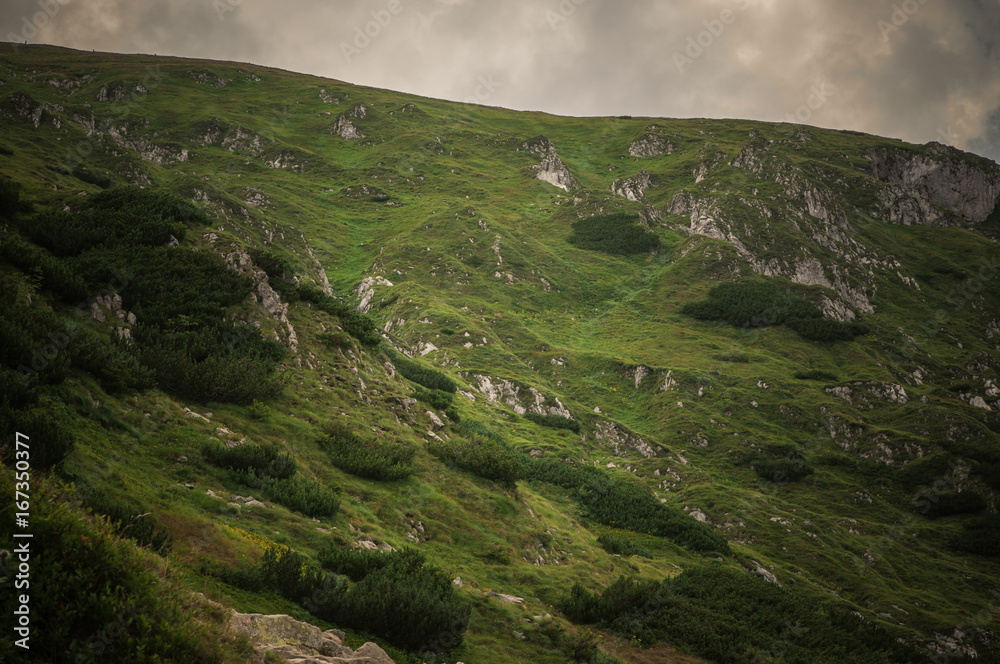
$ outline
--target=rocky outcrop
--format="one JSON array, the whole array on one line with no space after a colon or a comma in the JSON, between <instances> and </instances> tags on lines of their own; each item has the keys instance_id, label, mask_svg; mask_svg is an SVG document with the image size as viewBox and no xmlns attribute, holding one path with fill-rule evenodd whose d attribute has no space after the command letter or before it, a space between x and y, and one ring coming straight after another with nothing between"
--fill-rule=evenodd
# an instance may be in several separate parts
<instances>
[{"instance_id":1,"label":"rocky outcrop","mask_svg":"<svg viewBox=\"0 0 1000 664\"><path fill-rule=\"evenodd\" d=\"M16 118L23 118L29 120L36 129L44 122L50 122L57 128L62 126L59 116L54 114L62 113L64 109L62 106L38 102L30 96L16 91L4 98L0 104L0 112L9 117Z\"/></svg>"},{"instance_id":2,"label":"rocky outcrop","mask_svg":"<svg viewBox=\"0 0 1000 664\"><path fill-rule=\"evenodd\" d=\"M351 121L346 115L340 115L335 122L332 128L332 131L346 140L358 140L366 137Z\"/></svg>"},{"instance_id":3,"label":"rocky outcrop","mask_svg":"<svg viewBox=\"0 0 1000 664\"><path fill-rule=\"evenodd\" d=\"M547 182L568 192L579 187L579 183L559 157L553 144L546 137L538 137L522 144L520 148L541 156L540 163L531 167L537 179Z\"/></svg>"},{"instance_id":4,"label":"rocky outcrop","mask_svg":"<svg viewBox=\"0 0 1000 664\"><path fill-rule=\"evenodd\" d=\"M643 158L670 155L673 151L673 147L671 143L665 139L655 134L648 133L644 136L633 141L628 148L628 154L633 157Z\"/></svg>"},{"instance_id":5,"label":"rocky outcrop","mask_svg":"<svg viewBox=\"0 0 1000 664\"><path fill-rule=\"evenodd\" d=\"M251 256L244 250L234 244L232 252L222 255L229 267L235 271L250 277L256 286L250 298L257 303L276 321L283 324L283 342L293 351L298 351L298 341L296 332L287 317L288 304L283 302L277 292L269 285L267 274L255 264Z\"/></svg>"},{"instance_id":6,"label":"rocky outcrop","mask_svg":"<svg viewBox=\"0 0 1000 664\"><path fill-rule=\"evenodd\" d=\"M627 456L631 450L646 458L651 458L656 456L658 452L662 452L662 448L658 446L655 448L640 436L628 430L621 425L609 420L597 422L594 429L594 437L597 442L612 448L617 456Z\"/></svg>"},{"instance_id":7,"label":"rocky outcrop","mask_svg":"<svg viewBox=\"0 0 1000 664\"><path fill-rule=\"evenodd\" d=\"M296 620L287 615L244 614L233 611L229 624L232 632L239 636L247 636L255 649L249 661L258 664L268 661L268 653L272 652L284 657L289 664L394 664L393 660L375 643L369 642L354 650L343 645L344 632L332 629L324 631L313 625Z\"/></svg>"},{"instance_id":8,"label":"rocky outcrop","mask_svg":"<svg viewBox=\"0 0 1000 664\"><path fill-rule=\"evenodd\" d=\"M613 183L611 188L613 193L622 196L631 201L639 201L643 196L645 190L653 186L653 184L650 174L643 168L636 176L629 178L620 178Z\"/></svg>"},{"instance_id":9,"label":"rocky outcrop","mask_svg":"<svg viewBox=\"0 0 1000 664\"><path fill-rule=\"evenodd\" d=\"M459 374L472 384L492 403L500 402L509 405L519 416L529 412L541 415L553 415L573 419L571 413L560 401L557 397L547 397L532 386L527 386L512 380L493 377L483 374L468 372Z\"/></svg>"},{"instance_id":10,"label":"rocky outcrop","mask_svg":"<svg viewBox=\"0 0 1000 664\"><path fill-rule=\"evenodd\" d=\"M908 402L909 396L901 385L876 381L856 381L846 384L825 388L826 393L830 394L858 407L869 409L888 403L899 404L904 404Z\"/></svg>"},{"instance_id":11,"label":"rocky outcrop","mask_svg":"<svg viewBox=\"0 0 1000 664\"><path fill-rule=\"evenodd\" d=\"M1000 165L936 142L930 142L920 154L901 148L882 147L869 150L865 156L871 164L867 172L874 177L893 186L879 193L879 204L890 222L904 224L946 225L953 223L933 205L953 213L969 224L984 222L995 209L1000 199Z\"/></svg>"},{"instance_id":12,"label":"rocky outcrop","mask_svg":"<svg viewBox=\"0 0 1000 664\"><path fill-rule=\"evenodd\" d=\"M362 313L368 312L371 308L371 302L375 294L375 285L392 287L393 283L381 276L374 277L367 277L362 280L357 289L357 294L359 298L358 311Z\"/></svg>"}]
</instances>

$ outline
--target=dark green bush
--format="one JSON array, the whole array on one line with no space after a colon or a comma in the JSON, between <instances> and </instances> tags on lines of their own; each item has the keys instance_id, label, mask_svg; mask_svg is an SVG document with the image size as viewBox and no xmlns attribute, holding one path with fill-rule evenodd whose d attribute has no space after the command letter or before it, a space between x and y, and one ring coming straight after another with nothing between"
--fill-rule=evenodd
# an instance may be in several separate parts
<instances>
[{"instance_id":1,"label":"dark green bush","mask_svg":"<svg viewBox=\"0 0 1000 664\"><path fill-rule=\"evenodd\" d=\"M805 371L798 371L793 374L794 378L802 380L808 380L827 381L834 382L838 380L836 375L822 370L807 370Z\"/></svg>"},{"instance_id":2,"label":"dark green bush","mask_svg":"<svg viewBox=\"0 0 1000 664\"><path fill-rule=\"evenodd\" d=\"M988 506L985 500L980 494L970 491L937 493L932 491L928 491L919 495L913 502L918 512L932 518L962 514L970 514L982 511Z\"/></svg>"},{"instance_id":3,"label":"dark green bush","mask_svg":"<svg viewBox=\"0 0 1000 664\"><path fill-rule=\"evenodd\" d=\"M850 606L818 601L768 582L757 574L729 569L718 565L705 565L686 570L678 576L660 581L643 581L622 576L600 594L590 592L578 585L574 586L560 604L568 619L581 624L599 623L626 638L635 637L650 645L662 641L712 661L745 664L764 661L780 661L790 664L830 664L850 661L867 664L927 662L927 658L900 639L898 634L853 612Z\"/></svg>"},{"instance_id":4,"label":"dark green bush","mask_svg":"<svg viewBox=\"0 0 1000 664\"><path fill-rule=\"evenodd\" d=\"M225 638L222 623L229 618L191 600L190 591L163 577L147 552L139 551L132 541L119 537L111 526L87 515L74 498L41 475L32 474L30 614L31 623L30 656L18 660L11 650L14 633L5 634L3 648L10 661L47 662L53 664L90 664L96 662L128 662L138 664L176 662L207 664L233 661L232 640ZM14 585L13 565L0 565L0 585L9 590L0 593L0 610L7 616L14 615L19 593L11 591ZM0 475L0 494L14 496L14 474L6 469ZM10 527L0 531L0 549L12 552L19 541L12 538Z\"/></svg>"},{"instance_id":5,"label":"dark green bush","mask_svg":"<svg viewBox=\"0 0 1000 664\"><path fill-rule=\"evenodd\" d=\"M106 516L116 532L132 539L140 546L146 546L159 553L165 553L171 546L170 533L164 528L160 527L154 515L143 505L134 499L119 497L101 490L96 490L85 493L84 505L99 514Z\"/></svg>"},{"instance_id":6,"label":"dark green bush","mask_svg":"<svg viewBox=\"0 0 1000 664\"><path fill-rule=\"evenodd\" d=\"M13 234L0 238L0 260L17 268L25 273L40 277L40 287L56 295L64 302L76 304L88 296L88 288L84 281L67 262L36 246L27 242Z\"/></svg>"},{"instance_id":7,"label":"dark green bush","mask_svg":"<svg viewBox=\"0 0 1000 664\"><path fill-rule=\"evenodd\" d=\"M439 410L447 410L452 404L454 394L437 389L426 390L417 388L411 396Z\"/></svg>"},{"instance_id":8,"label":"dark green bush","mask_svg":"<svg viewBox=\"0 0 1000 664\"><path fill-rule=\"evenodd\" d=\"M573 489L577 499L585 509L587 516L607 526L667 538L695 551L730 553L728 542L708 526L679 510L660 503L658 499L637 484L590 467L575 467L562 462L529 459L527 478Z\"/></svg>"},{"instance_id":9,"label":"dark green bush","mask_svg":"<svg viewBox=\"0 0 1000 664\"><path fill-rule=\"evenodd\" d=\"M794 453L782 458L775 458L762 455L756 456L752 463L756 474L764 480L781 484L798 480L814 473L814 469L810 462L800 455Z\"/></svg>"},{"instance_id":10,"label":"dark green bush","mask_svg":"<svg viewBox=\"0 0 1000 664\"><path fill-rule=\"evenodd\" d=\"M412 463L416 448L409 444L379 440L374 438L363 439L352 432L343 424L334 422L327 425L318 441L321 448L327 452L332 463L343 470L357 476L380 481L393 481L403 479L411 475L414 470Z\"/></svg>"},{"instance_id":11,"label":"dark green bush","mask_svg":"<svg viewBox=\"0 0 1000 664\"><path fill-rule=\"evenodd\" d=\"M752 328L780 325L784 324L806 339L821 341L850 340L867 333L867 328L859 323L845 323L825 318L817 307L785 287L769 282L754 281L722 284L713 288L706 299L684 305L680 312L700 320L721 320L735 327Z\"/></svg>"},{"instance_id":12,"label":"dark green bush","mask_svg":"<svg viewBox=\"0 0 1000 664\"><path fill-rule=\"evenodd\" d=\"M579 433L582 427L578 421L565 417L557 415L543 415L529 412L523 416L537 425L553 428L564 429Z\"/></svg>"},{"instance_id":13,"label":"dark green bush","mask_svg":"<svg viewBox=\"0 0 1000 664\"><path fill-rule=\"evenodd\" d=\"M463 424L463 439L453 438L447 441L431 439L428 443L428 450L433 454L457 467L471 472L484 478L501 482L510 486L526 476L528 456L514 449L501 439L483 435Z\"/></svg>"},{"instance_id":14,"label":"dark green bush","mask_svg":"<svg viewBox=\"0 0 1000 664\"><path fill-rule=\"evenodd\" d=\"M180 240L189 226L207 221L195 206L171 194L125 186L91 196L77 212L49 210L21 220L22 230L49 251L11 236L0 239L0 258L26 272L41 276L41 286L68 302L82 302L90 292L109 287L121 295L123 307L135 314L139 322L132 326L132 343L125 349L101 343L84 332L74 353L61 353L45 360L45 380L61 381L71 354L77 366L96 373L105 388L111 391L150 387L153 382L176 395L200 401L226 401L246 404L271 398L281 391L284 382L273 373L286 351L280 343L263 337L255 326L226 320L228 309L242 303L253 288L251 280L229 269L224 260L215 253L163 245L173 236ZM21 342L13 351L21 355L20 364L39 372L35 349ZM14 325L23 327L21 337L36 340L46 338L21 315Z\"/></svg>"},{"instance_id":15,"label":"dark green bush","mask_svg":"<svg viewBox=\"0 0 1000 664\"><path fill-rule=\"evenodd\" d=\"M1000 462L981 462L977 468L977 472L990 487L995 491L1000 492Z\"/></svg>"},{"instance_id":16,"label":"dark green bush","mask_svg":"<svg viewBox=\"0 0 1000 664\"><path fill-rule=\"evenodd\" d=\"M348 577L353 581L360 581L371 573L380 570L389 565L392 560L392 556L366 551L355 551L330 542L325 548L319 551L317 559L319 563L323 568Z\"/></svg>"},{"instance_id":17,"label":"dark green bush","mask_svg":"<svg viewBox=\"0 0 1000 664\"><path fill-rule=\"evenodd\" d=\"M312 302L322 311L339 319L344 331L356 338L365 346L377 346L381 341L381 335L373 319L318 289L310 286L303 285L298 288L299 297L304 301Z\"/></svg>"},{"instance_id":18,"label":"dark green bush","mask_svg":"<svg viewBox=\"0 0 1000 664\"><path fill-rule=\"evenodd\" d=\"M993 557L1000 556L1000 516L991 513L966 524L961 532L949 540L949 548L959 553Z\"/></svg>"},{"instance_id":19,"label":"dark green bush","mask_svg":"<svg viewBox=\"0 0 1000 664\"><path fill-rule=\"evenodd\" d=\"M23 410L15 410L0 404L0 435L4 442L0 448L6 455L2 461L9 464L14 462L14 446L8 442L15 439L15 433L20 433L28 437L26 441L29 445L30 463L32 470L62 469L65 460L75 446L76 440L73 434L57 419L53 416L53 412L46 408L36 407Z\"/></svg>"},{"instance_id":20,"label":"dark green bush","mask_svg":"<svg viewBox=\"0 0 1000 664\"><path fill-rule=\"evenodd\" d=\"M95 185L103 189L107 189L111 187L113 183L112 179L107 175L90 171L79 164L72 171L72 175L78 179L84 182Z\"/></svg>"},{"instance_id":21,"label":"dark green bush","mask_svg":"<svg viewBox=\"0 0 1000 664\"><path fill-rule=\"evenodd\" d=\"M340 499L337 493L319 481L295 476L283 479L258 474L254 469L234 472L234 477L244 485L263 491L271 499L291 509L310 517L334 516L339 509Z\"/></svg>"},{"instance_id":22,"label":"dark green bush","mask_svg":"<svg viewBox=\"0 0 1000 664\"><path fill-rule=\"evenodd\" d=\"M409 359L397 353L387 346L384 351L400 374L406 378L430 390L438 390L450 393L455 393L458 385L450 378L441 372Z\"/></svg>"},{"instance_id":23,"label":"dark green bush","mask_svg":"<svg viewBox=\"0 0 1000 664\"><path fill-rule=\"evenodd\" d=\"M351 336L342 332L334 331L335 332L321 333L318 338L325 345L332 348L339 348L348 349L352 348L353 344L351 340Z\"/></svg>"},{"instance_id":24,"label":"dark green bush","mask_svg":"<svg viewBox=\"0 0 1000 664\"><path fill-rule=\"evenodd\" d=\"M269 589L297 602L318 617L332 623L378 635L394 645L426 657L436 653L445 653L460 645L469 620L470 606L456 595L449 576L426 562L422 554L410 549L389 553L341 553L331 546L320 553L321 564L334 572L348 576L356 582L349 588L344 582L311 567L303 556L283 547L269 550L255 568L215 572L229 583L252 590Z\"/></svg>"},{"instance_id":25,"label":"dark green bush","mask_svg":"<svg viewBox=\"0 0 1000 664\"><path fill-rule=\"evenodd\" d=\"M619 213L597 215L574 222L571 227L573 232L568 239L570 243L583 249L597 250L612 254L625 255L648 252L657 249L660 244L659 237L639 223L639 219L635 214Z\"/></svg>"},{"instance_id":26,"label":"dark green bush","mask_svg":"<svg viewBox=\"0 0 1000 664\"><path fill-rule=\"evenodd\" d=\"M258 478L289 479L297 469L295 460L290 454L281 452L272 444L244 444L229 448L217 441L208 441L203 448L204 457L210 464L238 472L252 472Z\"/></svg>"},{"instance_id":27,"label":"dark green bush","mask_svg":"<svg viewBox=\"0 0 1000 664\"><path fill-rule=\"evenodd\" d=\"M175 195L160 191L129 186L110 189L89 197L82 208L74 212L55 210L42 211L20 225L32 240L49 249L58 257L74 256L100 245L108 247L164 246L172 236L179 240L183 239L189 225L204 225L208 219L197 207Z\"/></svg>"},{"instance_id":28,"label":"dark green bush","mask_svg":"<svg viewBox=\"0 0 1000 664\"><path fill-rule=\"evenodd\" d=\"M610 533L603 533L598 537L598 541L607 552L620 555L624 557L635 555L647 558L652 558L650 552L630 539Z\"/></svg>"},{"instance_id":29,"label":"dark green bush","mask_svg":"<svg viewBox=\"0 0 1000 664\"><path fill-rule=\"evenodd\" d=\"M6 176L0 174L0 218L11 218L18 211L20 203L20 184Z\"/></svg>"}]
</instances>

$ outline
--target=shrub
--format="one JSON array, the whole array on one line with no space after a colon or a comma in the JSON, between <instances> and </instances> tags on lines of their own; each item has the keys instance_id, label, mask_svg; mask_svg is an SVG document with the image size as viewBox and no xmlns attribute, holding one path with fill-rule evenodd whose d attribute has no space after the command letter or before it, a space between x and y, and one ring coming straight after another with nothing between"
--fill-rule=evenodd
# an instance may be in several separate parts
<instances>
[{"instance_id":1,"label":"shrub","mask_svg":"<svg viewBox=\"0 0 1000 664\"><path fill-rule=\"evenodd\" d=\"M0 175L0 218L11 218L18 211L20 203L20 184L6 176Z\"/></svg>"},{"instance_id":2,"label":"shrub","mask_svg":"<svg viewBox=\"0 0 1000 664\"><path fill-rule=\"evenodd\" d=\"M357 476L380 481L393 481L403 479L411 475L414 469L412 463L416 451L412 445L375 439L362 439L341 423L329 423L317 443L327 452L332 463L343 470Z\"/></svg>"},{"instance_id":3,"label":"shrub","mask_svg":"<svg viewBox=\"0 0 1000 664\"><path fill-rule=\"evenodd\" d=\"M303 606L320 618L332 623L378 635L397 647L424 654L445 653L460 645L469 620L470 606L456 595L448 575L427 563L422 554L410 549L390 553L342 553L330 546L318 555L322 565L339 574L345 574L356 582L351 587L326 573L312 568L304 557L284 547L269 549L255 568L216 573L226 581L248 589L270 589Z\"/></svg>"},{"instance_id":4,"label":"shrub","mask_svg":"<svg viewBox=\"0 0 1000 664\"><path fill-rule=\"evenodd\" d=\"M1000 518L995 513L977 519L966 524L961 532L949 540L949 548L959 553L995 557L1000 556Z\"/></svg>"},{"instance_id":5,"label":"shrub","mask_svg":"<svg viewBox=\"0 0 1000 664\"><path fill-rule=\"evenodd\" d=\"M58 420L53 417L53 413L50 409L36 407L24 410L15 410L0 404L0 433L4 442L15 440L15 433L20 433L28 437L31 468L39 470L53 469L57 471L62 470L65 460L75 446L76 440L73 434ZM0 450L10 454L2 459L6 463L14 463L14 444L8 447L5 443Z\"/></svg>"},{"instance_id":6,"label":"shrub","mask_svg":"<svg viewBox=\"0 0 1000 664\"><path fill-rule=\"evenodd\" d=\"M985 499L979 494L968 490L961 492L948 492L939 494L932 492L925 494L914 500L914 504L922 514L932 518L962 514L970 514L982 511L987 507Z\"/></svg>"},{"instance_id":7,"label":"shrub","mask_svg":"<svg viewBox=\"0 0 1000 664\"><path fill-rule=\"evenodd\" d=\"M140 546L146 546L159 553L166 553L171 545L170 533L164 528L159 528L155 516L143 505L133 499L118 497L104 491L89 491L84 500L84 505L99 514L106 516L116 532L131 538Z\"/></svg>"},{"instance_id":8,"label":"shrub","mask_svg":"<svg viewBox=\"0 0 1000 664\"><path fill-rule=\"evenodd\" d=\"M235 478L244 485L264 491L268 497L290 509L311 517L334 516L339 508L340 499L337 493L319 481L295 476L283 479L257 475L254 470L234 472Z\"/></svg>"},{"instance_id":9,"label":"shrub","mask_svg":"<svg viewBox=\"0 0 1000 664\"><path fill-rule=\"evenodd\" d=\"M84 182L95 185L103 189L107 189L111 187L113 183L110 177L105 174L95 173L85 168L81 165L77 165L72 171L72 175L78 179Z\"/></svg>"},{"instance_id":10,"label":"shrub","mask_svg":"<svg viewBox=\"0 0 1000 664\"><path fill-rule=\"evenodd\" d=\"M231 641L224 635L226 618L190 600L190 591L165 578L161 563L155 562L149 552L137 549L134 543L117 535L112 526L87 514L70 495L42 475L32 475L31 566L31 625L30 661L59 662L133 662L139 664L182 662L205 664L233 661ZM19 597L17 592L0 592L0 609L6 615L13 615ZM14 496L14 474L5 468L0 473L0 493ZM14 540L6 528L0 535L0 549L12 551L19 540ZM12 646L11 634L5 635L6 647ZM114 633L114 638L88 638ZM6 583L13 588L13 576L7 576Z\"/></svg>"},{"instance_id":11,"label":"shrub","mask_svg":"<svg viewBox=\"0 0 1000 664\"><path fill-rule=\"evenodd\" d=\"M603 533L598 537L598 541L607 552L625 557L633 555L648 558L652 557L648 550L627 538L608 533Z\"/></svg>"},{"instance_id":12,"label":"shrub","mask_svg":"<svg viewBox=\"0 0 1000 664\"><path fill-rule=\"evenodd\" d=\"M867 328L859 323L846 323L824 318L822 313L816 306L782 286L767 282L754 281L722 284L713 288L706 299L684 305L680 312L700 320L721 320L735 327L762 327L785 324L805 339L823 341L851 340L868 332Z\"/></svg>"},{"instance_id":13,"label":"shrub","mask_svg":"<svg viewBox=\"0 0 1000 664\"><path fill-rule=\"evenodd\" d=\"M816 600L766 581L757 574L725 568L719 565L704 565L686 570L678 576L660 581L643 580L621 577L600 594L590 592L576 584L559 605L567 617L580 624L600 623L623 637L641 638L645 645L665 641L712 661L746 663L776 659L792 664L830 664L848 661L868 664L895 663L900 664L926 660L924 656L901 640L898 634L853 612L851 606ZM794 616L795 632L789 633L789 616Z\"/></svg>"},{"instance_id":14,"label":"shrub","mask_svg":"<svg viewBox=\"0 0 1000 664\"><path fill-rule=\"evenodd\" d=\"M319 334L319 340L325 345L332 348L336 348L349 349L353 346L350 335L337 331Z\"/></svg>"},{"instance_id":15,"label":"shrub","mask_svg":"<svg viewBox=\"0 0 1000 664\"><path fill-rule=\"evenodd\" d=\"M450 378L441 372L409 359L386 347L384 351L395 367L403 377L416 383L430 390L438 390L450 393L455 393L458 385Z\"/></svg>"},{"instance_id":16,"label":"shrub","mask_svg":"<svg viewBox=\"0 0 1000 664\"><path fill-rule=\"evenodd\" d=\"M527 470L527 456L509 446L505 441L479 435L468 429L463 429L464 439L453 439L448 441L432 440L428 442L428 450L433 454L458 467L490 480L499 481L511 487L517 480L525 477Z\"/></svg>"},{"instance_id":17,"label":"shrub","mask_svg":"<svg viewBox=\"0 0 1000 664\"><path fill-rule=\"evenodd\" d=\"M246 444L228 448L217 441L209 441L203 449L206 460L211 464L238 472L252 472L258 478L288 479L296 472L296 462L290 454L281 452L272 444Z\"/></svg>"},{"instance_id":18,"label":"shrub","mask_svg":"<svg viewBox=\"0 0 1000 664\"><path fill-rule=\"evenodd\" d=\"M543 415L528 412L523 417L541 426L569 430L579 434L581 426L578 421L565 417L557 415Z\"/></svg>"},{"instance_id":19,"label":"shrub","mask_svg":"<svg viewBox=\"0 0 1000 664\"><path fill-rule=\"evenodd\" d=\"M708 526L681 511L663 504L646 490L630 481L611 476L604 471L588 467L574 467L563 462L529 459L527 476L531 479L574 489L576 498L585 509L588 516L603 525L667 538L695 551L731 553L728 542Z\"/></svg>"},{"instance_id":20,"label":"shrub","mask_svg":"<svg viewBox=\"0 0 1000 664\"><path fill-rule=\"evenodd\" d=\"M298 289L299 297L304 301L312 302L322 311L339 319L344 331L358 339L365 346L378 346L381 341L381 335L373 319L314 287L302 285Z\"/></svg>"},{"instance_id":21,"label":"shrub","mask_svg":"<svg viewBox=\"0 0 1000 664\"><path fill-rule=\"evenodd\" d=\"M648 252L657 249L660 244L659 237L640 224L638 216L624 213L612 213L614 214L597 215L574 222L571 227L573 232L568 239L570 243L583 249L597 250L612 254L625 255Z\"/></svg>"},{"instance_id":22,"label":"shrub","mask_svg":"<svg viewBox=\"0 0 1000 664\"><path fill-rule=\"evenodd\" d=\"M806 380L829 381L833 382L837 381L837 375L821 370L808 370L806 371L798 371L793 374L794 378L802 380Z\"/></svg>"},{"instance_id":23,"label":"shrub","mask_svg":"<svg viewBox=\"0 0 1000 664\"><path fill-rule=\"evenodd\" d=\"M452 404L454 394L439 389L425 390L417 388L411 396L439 410L447 410Z\"/></svg>"},{"instance_id":24,"label":"shrub","mask_svg":"<svg viewBox=\"0 0 1000 664\"><path fill-rule=\"evenodd\" d=\"M752 463L756 474L764 480L781 484L798 480L814 473L814 468L804 457L792 453L785 457L776 458L759 455L755 457Z\"/></svg>"}]
</instances>

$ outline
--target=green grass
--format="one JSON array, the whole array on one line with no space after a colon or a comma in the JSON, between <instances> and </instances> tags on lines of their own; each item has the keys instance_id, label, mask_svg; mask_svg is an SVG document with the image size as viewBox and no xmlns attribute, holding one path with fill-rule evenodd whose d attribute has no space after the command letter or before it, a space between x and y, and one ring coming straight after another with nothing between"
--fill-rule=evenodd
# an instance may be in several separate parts
<instances>
[{"instance_id":1,"label":"green grass","mask_svg":"<svg viewBox=\"0 0 1000 664\"><path fill-rule=\"evenodd\" d=\"M31 424L57 471L80 486L99 488L155 515L158 530L171 533L170 565L190 590L206 589L242 610L285 612L334 627L285 598L224 585L197 568L203 558L231 569L254 566L267 548L283 544L313 560L332 544L345 550L364 542L416 548L451 580L472 611L456 660L565 662L567 652L532 617L552 613L557 627L573 631L557 605L575 582L590 590L609 587L621 574L652 582L720 557L718 580L759 563L804 603L833 603L922 646L936 633L969 632L1000 580L989 557L991 512L972 512L978 494L993 502L997 414L967 404L962 394L986 395L985 379L1000 385L996 352L986 333L1000 303L991 242L980 229L892 225L871 216L880 184L862 172L868 148L912 146L871 136L786 125L727 120L564 117L454 104L247 65L140 56L119 57L32 45L0 57L6 73L0 104L13 92L63 110L59 127L12 116L0 132L0 175L0 212L10 223L0 275L12 311L3 324L31 319L31 335L13 328L3 361L4 431ZM206 255L246 250L287 305L287 321L262 309L260 292L241 291L224 315L284 344L287 355L271 359L281 387L228 404L208 394L165 392L129 373L106 324L75 313L104 283L75 299L60 298L58 256L40 260L24 220L37 212L100 199L104 177L191 199L209 223L177 236L183 250ZM766 263L790 301L821 308L836 290L786 280L813 258L827 267L824 277L868 298L876 311L862 316L870 332L847 343L817 343L784 326L734 327L681 313L721 284L760 281L753 265ZM618 490L660 514L705 515L699 531L725 541L730 551L697 553L644 522L629 531L599 498ZM661 214L649 224L658 249L622 255L573 245L574 223L647 214L649 205ZM548 138L583 187L570 195L530 176L538 157L518 148L535 135ZM72 118L92 114L99 126L117 125L187 161L150 160L127 146L108 147ZM774 179L792 173L830 195L847 218L835 231ZM231 469L271 466L227 457L264 449L289 454L294 475L251 487ZM65 320L86 331L25 384L17 371ZM690 213L666 213L681 192L704 202L729 241L690 232ZM574 481L524 481L532 457L569 475L600 465L601 479L581 495ZM611 194L611 183L644 167L657 183L636 203ZM350 143L329 132L334 119L362 101L370 113L355 122L368 138ZM626 155L629 143L652 131L675 146L672 155L638 159ZM117 103L95 101L101 84L143 82L148 92ZM769 145L761 169L736 168L729 163L748 145ZM530 421L537 394L545 409L561 403L575 419ZM730 613L702 601L684 615L703 615L707 626ZM894 403L869 391L885 383L905 388L907 403ZM661 631L657 639L700 653L689 633ZM366 312L359 312L358 285L377 276ZM221 89L190 78L193 69L231 80ZM912 506L917 494L942 507L933 520ZM350 434L335 444L323 440L331 420ZM311 511L309 497L336 498L336 509ZM971 468L957 500L952 467ZM525 598L525 606L501 604L490 590ZM273 506L233 507L249 494ZM76 89L48 85L47 79L77 79ZM714 165L698 184L693 173L703 162ZM362 183L385 195L354 196ZM272 167L278 154L289 155L291 167ZM445 410L441 429L425 412ZM826 389L849 386L851 401ZM320 87L343 101L324 104ZM473 378L488 375L494 392Z\"/></svg>"}]
</instances>

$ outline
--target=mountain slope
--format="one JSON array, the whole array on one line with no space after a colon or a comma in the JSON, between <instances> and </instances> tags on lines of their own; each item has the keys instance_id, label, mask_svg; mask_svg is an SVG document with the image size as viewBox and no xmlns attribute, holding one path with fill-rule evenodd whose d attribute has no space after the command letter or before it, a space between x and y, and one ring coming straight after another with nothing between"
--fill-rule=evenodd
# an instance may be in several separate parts
<instances>
[{"instance_id":1,"label":"mountain slope","mask_svg":"<svg viewBox=\"0 0 1000 664\"><path fill-rule=\"evenodd\" d=\"M738 656L682 624L681 615L699 615L706 626L744 625L740 605L788 606L787 623L727 636L746 661L785 654L789 661L908 661L917 654L884 654L897 637L920 652L989 661L997 656L996 494L1000 467L1000 250L1000 166L941 145L917 146L863 134L747 121L559 117L438 101L249 65L141 56L115 56L33 46L0 56L0 172L21 185L20 204L5 212L8 236L83 272L102 237L75 253L55 247L62 227L43 237L37 215L65 208L82 216L104 187L136 185L196 202L197 213L165 215L179 250L215 257L245 277L213 314L192 310L202 296L183 297L162 324L177 340L209 327L255 370L254 387L280 376L281 393L199 392L149 360L156 297L138 293L154 276L152 259L133 260L131 276L72 300L44 272L6 253L4 273L13 311L49 311L104 338L135 336L121 351L155 374L140 386L138 368L119 387L72 351L31 372L33 399L77 440L61 471L87 500L100 491L140 502L173 537L167 556L185 583L243 611L266 609L346 628L299 598L236 583L219 569L244 569L277 543L320 563L327 548L415 548L456 582L455 596L471 605L467 628L434 635L432 648L464 661L556 661L592 655L583 622L722 662ZM341 488L338 510L313 515L268 483L256 485L211 461L212 442L272 445L294 457L299 479ZM568 603L570 587L601 591L624 574L649 582L684 579L618 605L615 617ZM874 648L835 652L839 633L810 612L818 606L860 615ZM403 480L373 480L347 459L359 445L413 466ZM271 361L233 340L240 320L282 345ZM725 283L740 284L730 304L712 303ZM143 251L170 261L166 235ZM651 653L618 644L618 657L640 661ZM733 585L729 600L690 589ZM30 364L38 340L8 367ZM365 338L364 320L376 324L383 340ZM555 467L576 468L565 482L552 480ZM13 428L28 417L9 400ZM402 643L369 626L388 646Z\"/></svg>"}]
</instances>

